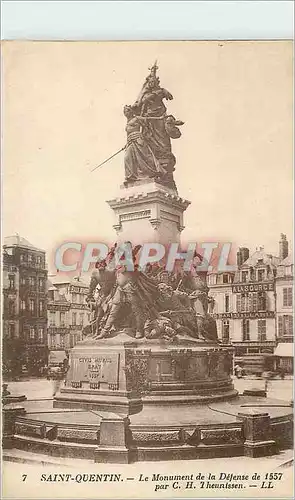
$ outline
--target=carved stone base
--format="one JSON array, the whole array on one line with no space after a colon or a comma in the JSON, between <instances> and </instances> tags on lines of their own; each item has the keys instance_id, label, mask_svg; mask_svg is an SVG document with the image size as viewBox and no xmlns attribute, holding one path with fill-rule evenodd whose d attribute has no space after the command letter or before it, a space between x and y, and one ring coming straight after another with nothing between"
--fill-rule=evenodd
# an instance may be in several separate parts
<instances>
[{"instance_id":1,"label":"carved stone base","mask_svg":"<svg viewBox=\"0 0 295 500\"><path fill-rule=\"evenodd\" d=\"M253 458L272 455L276 453L276 442L272 439L272 433L270 415L266 412L250 408L243 412L239 412L238 416L243 419L243 425L245 441L244 446L244 454Z\"/></svg>"},{"instance_id":2,"label":"carved stone base","mask_svg":"<svg viewBox=\"0 0 295 500\"><path fill-rule=\"evenodd\" d=\"M230 375L232 362L231 353L214 343L210 344L196 340L180 340L177 344L170 341L141 339L137 340L122 332L116 336L96 341L92 340L79 343L72 349L70 356L70 366L65 385L54 399L54 408L77 408L92 410L110 411L125 415L129 415L140 412L145 405L196 404L202 402L225 400L236 397L238 391L234 390Z\"/></svg>"},{"instance_id":3,"label":"carved stone base","mask_svg":"<svg viewBox=\"0 0 295 500\"><path fill-rule=\"evenodd\" d=\"M129 418L123 418L115 415L113 416L108 416L103 418L100 425L100 443L95 453L95 462L122 463L129 463L135 459L134 452L132 448L132 436L129 427Z\"/></svg>"},{"instance_id":4,"label":"carved stone base","mask_svg":"<svg viewBox=\"0 0 295 500\"><path fill-rule=\"evenodd\" d=\"M145 242L157 242L165 245L172 242L179 243L181 231L184 229L183 218L183 214L190 202L178 196L177 192L152 180L149 183L146 179L144 183L138 182L132 186L122 187L116 198L107 201L114 213L115 217L115 223L113 226L117 233L118 237L118 242L125 241L129 241L133 244L141 244Z\"/></svg>"},{"instance_id":5,"label":"carved stone base","mask_svg":"<svg viewBox=\"0 0 295 500\"><path fill-rule=\"evenodd\" d=\"M268 456L273 455L276 453L276 445L275 441L271 440L270 441L254 442L249 441L245 441L244 446L244 455L249 457L256 458Z\"/></svg>"}]
</instances>

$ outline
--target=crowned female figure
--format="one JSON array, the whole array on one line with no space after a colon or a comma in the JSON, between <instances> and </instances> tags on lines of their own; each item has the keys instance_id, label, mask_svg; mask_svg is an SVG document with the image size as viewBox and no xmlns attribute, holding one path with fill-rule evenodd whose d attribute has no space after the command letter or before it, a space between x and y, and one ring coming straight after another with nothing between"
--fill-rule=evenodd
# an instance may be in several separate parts
<instances>
[{"instance_id":1,"label":"crowned female figure","mask_svg":"<svg viewBox=\"0 0 295 500\"><path fill-rule=\"evenodd\" d=\"M156 158L150 146L148 138L148 122L154 118L149 119L148 117L136 116L133 107L125 105L124 109L124 113L127 119L126 131L127 133L127 142L124 161L125 167L125 183L133 182L139 179L150 178L159 178L165 174L165 169L160 164Z\"/></svg>"}]
</instances>

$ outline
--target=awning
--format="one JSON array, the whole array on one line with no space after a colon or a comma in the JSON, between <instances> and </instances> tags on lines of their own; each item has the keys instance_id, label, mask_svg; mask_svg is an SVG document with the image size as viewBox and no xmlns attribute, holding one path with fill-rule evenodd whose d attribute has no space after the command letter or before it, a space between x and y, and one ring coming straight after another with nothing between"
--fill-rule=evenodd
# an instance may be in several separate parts
<instances>
[{"instance_id":1,"label":"awning","mask_svg":"<svg viewBox=\"0 0 295 500\"><path fill-rule=\"evenodd\" d=\"M292 343L279 343L275 350L274 351L274 355L280 357L293 357L294 353L294 344Z\"/></svg>"},{"instance_id":2,"label":"awning","mask_svg":"<svg viewBox=\"0 0 295 500\"><path fill-rule=\"evenodd\" d=\"M67 357L65 351L50 351L49 354L49 360L48 360L50 364L58 364L63 362Z\"/></svg>"}]
</instances>

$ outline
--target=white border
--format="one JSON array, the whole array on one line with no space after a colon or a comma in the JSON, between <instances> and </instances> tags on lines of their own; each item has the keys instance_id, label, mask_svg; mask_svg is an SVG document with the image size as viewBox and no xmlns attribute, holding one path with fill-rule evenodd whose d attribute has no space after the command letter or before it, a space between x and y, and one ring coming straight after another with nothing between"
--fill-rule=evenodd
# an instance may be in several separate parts
<instances>
[{"instance_id":1,"label":"white border","mask_svg":"<svg viewBox=\"0 0 295 500\"><path fill-rule=\"evenodd\" d=\"M88 0L84 1L58 0L46 1L2 0L2 8L1 39L66 40L181 40L193 40L228 39L232 40L259 39L293 39L293 21L294 1L288 0L258 1L254 0L204 1L154 1L102 1Z\"/></svg>"}]
</instances>

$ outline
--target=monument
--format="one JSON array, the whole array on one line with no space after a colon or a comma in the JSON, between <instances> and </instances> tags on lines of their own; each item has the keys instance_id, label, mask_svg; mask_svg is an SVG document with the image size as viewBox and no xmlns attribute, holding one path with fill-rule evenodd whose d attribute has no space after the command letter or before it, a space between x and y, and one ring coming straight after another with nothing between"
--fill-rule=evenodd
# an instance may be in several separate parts
<instances>
[{"instance_id":1,"label":"monument","mask_svg":"<svg viewBox=\"0 0 295 500\"><path fill-rule=\"evenodd\" d=\"M190 271L178 266L167 272L163 262L148 266L143 270L140 266L140 256L144 243L156 242L167 246L171 243L179 243L183 226L183 214L190 202L179 196L173 175L176 163L171 146L172 140L180 138L183 122L168 114L164 101L173 99L171 93L161 87L156 64L151 68L135 103L125 107L127 142L124 148L125 181L119 190L118 196L108 202L114 213L117 240L106 258L96 263L92 276L87 300L93 316L87 337L72 349L65 384L54 398L53 407L18 416L6 424L11 446L58 455L90 458L97 462L126 462L148 460L203 458L240 455L257 456L273 454L276 450L290 444L292 431L292 408L266 399L249 396L238 396L232 382L232 347L218 342L215 322L208 313L210 301L205 272L198 272L197 267L202 257L196 252ZM124 242L130 247L133 270L120 261L113 265L117 248Z\"/></svg>"},{"instance_id":2,"label":"monument","mask_svg":"<svg viewBox=\"0 0 295 500\"><path fill-rule=\"evenodd\" d=\"M179 197L173 174L177 160L172 152L171 141L181 137L180 127L184 123L168 113L164 101L173 99L170 92L161 87L156 64L151 68L135 104L124 106L127 138L124 161L125 169L125 181L119 192L118 197L108 202L116 217L117 244L127 241L131 244L135 270L130 272L121 266L110 270L109 265L116 250L116 244L110 251L108 257L97 265L92 277L89 291L88 302L93 311L92 334L72 349L66 383L54 400L55 407L88 409L115 413L125 419L131 415L154 411L161 419L169 407L178 407L180 412L183 405L191 409L202 402L224 400L237 396L230 377L232 364L231 350L220 345L217 338L215 321L208 315L208 289L206 283L206 273L196 274L196 264L200 262L200 256L195 255L195 264L190 272L185 272L180 268L168 273L161 264L150 267L143 272L135 265L143 243L158 242L167 245L180 242L180 234L183 227L183 214L190 202ZM102 455L111 453L100 447L96 456Z\"/></svg>"}]
</instances>

